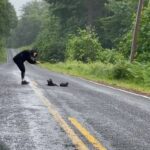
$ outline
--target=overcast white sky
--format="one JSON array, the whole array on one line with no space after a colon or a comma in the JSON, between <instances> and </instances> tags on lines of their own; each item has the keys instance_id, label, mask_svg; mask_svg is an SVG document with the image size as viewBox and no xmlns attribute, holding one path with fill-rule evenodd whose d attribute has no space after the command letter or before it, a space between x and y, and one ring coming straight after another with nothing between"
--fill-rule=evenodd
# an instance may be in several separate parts
<instances>
[{"instance_id":1,"label":"overcast white sky","mask_svg":"<svg viewBox=\"0 0 150 150\"><path fill-rule=\"evenodd\" d=\"M33 1L31 0L9 0L9 2L11 2L15 8L17 13L17 16L20 16L21 12L22 6L28 2Z\"/></svg>"}]
</instances>

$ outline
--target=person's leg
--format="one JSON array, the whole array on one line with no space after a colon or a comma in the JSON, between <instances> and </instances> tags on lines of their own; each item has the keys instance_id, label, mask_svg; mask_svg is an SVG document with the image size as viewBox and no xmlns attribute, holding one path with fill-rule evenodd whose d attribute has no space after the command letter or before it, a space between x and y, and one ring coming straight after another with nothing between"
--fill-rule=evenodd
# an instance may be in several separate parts
<instances>
[{"instance_id":1,"label":"person's leg","mask_svg":"<svg viewBox=\"0 0 150 150\"><path fill-rule=\"evenodd\" d=\"M16 64L20 70L21 72L21 78L23 82L25 75L25 67L23 63L21 62L16 62Z\"/></svg>"},{"instance_id":2,"label":"person's leg","mask_svg":"<svg viewBox=\"0 0 150 150\"><path fill-rule=\"evenodd\" d=\"M25 68L24 64L21 64L20 66L21 74L21 78L23 82L25 75Z\"/></svg>"},{"instance_id":3,"label":"person's leg","mask_svg":"<svg viewBox=\"0 0 150 150\"><path fill-rule=\"evenodd\" d=\"M23 63L21 62L15 62L18 67L19 68L21 72L21 76L22 82L20 83L25 84L27 84L30 83L24 80L25 74L25 67Z\"/></svg>"},{"instance_id":4,"label":"person's leg","mask_svg":"<svg viewBox=\"0 0 150 150\"><path fill-rule=\"evenodd\" d=\"M23 63L20 65L21 74L22 82L21 83L22 85L29 84L29 81L28 83L25 79L24 81L25 73L25 67Z\"/></svg>"},{"instance_id":5,"label":"person's leg","mask_svg":"<svg viewBox=\"0 0 150 150\"><path fill-rule=\"evenodd\" d=\"M21 70L21 76L23 82L25 76L25 72L22 72Z\"/></svg>"}]
</instances>

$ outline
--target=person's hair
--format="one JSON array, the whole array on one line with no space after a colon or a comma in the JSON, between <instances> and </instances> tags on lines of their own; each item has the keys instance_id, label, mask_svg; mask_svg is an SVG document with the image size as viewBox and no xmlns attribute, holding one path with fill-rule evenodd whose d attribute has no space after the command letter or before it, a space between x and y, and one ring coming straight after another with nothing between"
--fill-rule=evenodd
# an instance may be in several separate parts
<instances>
[{"instance_id":1,"label":"person's hair","mask_svg":"<svg viewBox=\"0 0 150 150\"><path fill-rule=\"evenodd\" d=\"M33 56L34 53L36 53L36 58L38 55L37 49L33 49L31 50L30 51L31 55Z\"/></svg>"}]
</instances>

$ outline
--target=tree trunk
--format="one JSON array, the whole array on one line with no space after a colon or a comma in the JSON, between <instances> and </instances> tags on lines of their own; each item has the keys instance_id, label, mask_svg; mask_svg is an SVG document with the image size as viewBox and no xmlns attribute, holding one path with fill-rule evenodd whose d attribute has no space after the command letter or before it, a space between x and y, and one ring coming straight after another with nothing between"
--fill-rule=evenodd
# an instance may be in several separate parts
<instances>
[{"instance_id":1,"label":"tree trunk","mask_svg":"<svg viewBox=\"0 0 150 150\"><path fill-rule=\"evenodd\" d=\"M132 42L131 49L130 57L130 61L131 63L134 59L136 55L137 49L137 40L140 27L141 15L142 10L144 2L144 0L139 0L139 2L137 12L136 20L134 29L133 34Z\"/></svg>"}]
</instances>

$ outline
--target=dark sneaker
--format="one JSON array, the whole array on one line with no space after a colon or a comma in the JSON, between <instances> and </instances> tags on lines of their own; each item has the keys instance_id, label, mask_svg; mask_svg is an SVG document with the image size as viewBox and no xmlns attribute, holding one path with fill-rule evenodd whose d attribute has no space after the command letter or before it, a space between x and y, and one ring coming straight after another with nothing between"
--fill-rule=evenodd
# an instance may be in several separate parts
<instances>
[{"instance_id":1,"label":"dark sneaker","mask_svg":"<svg viewBox=\"0 0 150 150\"><path fill-rule=\"evenodd\" d=\"M30 83L28 82L24 80L24 81L21 82L22 85L26 85Z\"/></svg>"}]
</instances>

